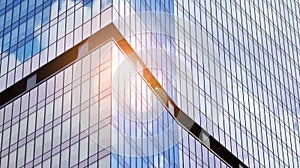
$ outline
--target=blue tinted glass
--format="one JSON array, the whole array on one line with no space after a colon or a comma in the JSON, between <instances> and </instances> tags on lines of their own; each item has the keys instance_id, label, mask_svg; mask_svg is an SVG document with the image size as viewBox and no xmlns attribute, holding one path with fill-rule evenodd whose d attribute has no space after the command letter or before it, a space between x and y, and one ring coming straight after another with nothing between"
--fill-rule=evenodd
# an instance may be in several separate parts
<instances>
[{"instance_id":1,"label":"blue tinted glass","mask_svg":"<svg viewBox=\"0 0 300 168\"><path fill-rule=\"evenodd\" d=\"M84 13L84 22L85 22L91 19L91 9L90 11L91 5L93 3L89 2L89 3L85 5L90 9L85 8Z\"/></svg>"},{"instance_id":2,"label":"blue tinted glass","mask_svg":"<svg viewBox=\"0 0 300 168\"><path fill-rule=\"evenodd\" d=\"M36 7L37 7L42 4L43 0L36 0Z\"/></svg>"},{"instance_id":3,"label":"blue tinted glass","mask_svg":"<svg viewBox=\"0 0 300 168\"><path fill-rule=\"evenodd\" d=\"M28 41L30 42L26 42L25 57L24 61L25 61L31 57L32 49L32 40Z\"/></svg>"},{"instance_id":4,"label":"blue tinted glass","mask_svg":"<svg viewBox=\"0 0 300 168\"><path fill-rule=\"evenodd\" d=\"M13 14L14 15L13 18L13 23L17 21L18 20L19 20L20 6L20 4L18 4L18 5L14 7Z\"/></svg>"},{"instance_id":5,"label":"blue tinted glass","mask_svg":"<svg viewBox=\"0 0 300 168\"><path fill-rule=\"evenodd\" d=\"M0 18L0 23L4 23L4 15L1 15ZM4 25L2 24L0 24L0 31L2 31L4 27Z\"/></svg>"},{"instance_id":6,"label":"blue tinted glass","mask_svg":"<svg viewBox=\"0 0 300 168\"><path fill-rule=\"evenodd\" d=\"M111 167L118 167L118 162L119 164L117 157L118 159L118 155L114 153L111 155Z\"/></svg>"},{"instance_id":7,"label":"blue tinted glass","mask_svg":"<svg viewBox=\"0 0 300 168\"><path fill-rule=\"evenodd\" d=\"M34 27L35 25L35 30L39 29L41 27L42 17L42 11L38 13L37 13L35 17L35 22Z\"/></svg>"},{"instance_id":8,"label":"blue tinted glass","mask_svg":"<svg viewBox=\"0 0 300 168\"><path fill-rule=\"evenodd\" d=\"M21 17L22 19L23 15L24 17L27 12L27 8L28 4L27 6L27 0L26 0L22 2L21 5L21 10L20 14L21 12L20 19Z\"/></svg>"},{"instance_id":9,"label":"blue tinted glass","mask_svg":"<svg viewBox=\"0 0 300 168\"><path fill-rule=\"evenodd\" d=\"M11 46L15 45L17 42L18 28L17 26L16 28L12 30L11 42Z\"/></svg>"},{"instance_id":10,"label":"blue tinted glass","mask_svg":"<svg viewBox=\"0 0 300 168\"><path fill-rule=\"evenodd\" d=\"M26 34L27 36L33 33L33 28L34 28L33 24L34 22L34 18L33 17L31 18L27 21L27 33Z\"/></svg>"},{"instance_id":11,"label":"blue tinted glass","mask_svg":"<svg viewBox=\"0 0 300 168\"><path fill-rule=\"evenodd\" d=\"M28 13L32 11L34 9L35 5L35 1L30 1L28 8Z\"/></svg>"},{"instance_id":12,"label":"blue tinted glass","mask_svg":"<svg viewBox=\"0 0 300 168\"><path fill-rule=\"evenodd\" d=\"M104 10L109 6L111 5L111 0L102 0L101 3L102 1L101 8L103 10Z\"/></svg>"},{"instance_id":13,"label":"blue tinted glass","mask_svg":"<svg viewBox=\"0 0 300 168\"><path fill-rule=\"evenodd\" d=\"M58 10L61 10L62 9L63 1L64 0L58 0Z\"/></svg>"},{"instance_id":14,"label":"blue tinted glass","mask_svg":"<svg viewBox=\"0 0 300 168\"><path fill-rule=\"evenodd\" d=\"M5 51L9 48L10 42L10 32L5 35L4 36L3 49L3 51Z\"/></svg>"},{"instance_id":15,"label":"blue tinted glass","mask_svg":"<svg viewBox=\"0 0 300 168\"><path fill-rule=\"evenodd\" d=\"M0 38L0 53L2 53L2 44L3 40L4 39Z\"/></svg>"},{"instance_id":16,"label":"blue tinted glass","mask_svg":"<svg viewBox=\"0 0 300 168\"><path fill-rule=\"evenodd\" d=\"M50 6L46 7L43 11L43 21L42 19L43 24L48 22L50 19Z\"/></svg>"},{"instance_id":17,"label":"blue tinted glass","mask_svg":"<svg viewBox=\"0 0 300 168\"><path fill-rule=\"evenodd\" d=\"M19 47L17 54L17 59L19 62L23 62L24 54L24 46L20 46L22 47Z\"/></svg>"},{"instance_id":18,"label":"blue tinted glass","mask_svg":"<svg viewBox=\"0 0 300 168\"><path fill-rule=\"evenodd\" d=\"M11 26L12 16L12 10L10 10L7 12L6 13L5 17L6 15L5 22L5 28L9 26L10 24Z\"/></svg>"},{"instance_id":19,"label":"blue tinted glass","mask_svg":"<svg viewBox=\"0 0 300 168\"><path fill-rule=\"evenodd\" d=\"M35 37L33 41L34 42L33 45L33 55L37 54L40 50L40 35L36 37Z\"/></svg>"},{"instance_id":20,"label":"blue tinted glass","mask_svg":"<svg viewBox=\"0 0 300 168\"><path fill-rule=\"evenodd\" d=\"M12 0L7 0L7 3L6 4L8 5L12 3L14 1ZM2 0L4 1L6 0Z\"/></svg>"},{"instance_id":21,"label":"blue tinted glass","mask_svg":"<svg viewBox=\"0 0 300 168\"><path fill-rule=\"evenodd\" d=\"M1 0L0 3L0 10L4 8L6 3L6 1L5 0Z\"/></svg>"},{"instance_id":22,"label":"blue tinted glass","mask_svg":"<svg viewBox=\"0 0 300 168\"><path fill-rule=\"evenodd\" d=\"M18 41L20 41L25 38L25 32L26 26L26 22L25 22L21 24L19 28L19 36L18 39L19 37Z\"/></svg>"},{"instance_id":23,"label":"blue tinted glass","mask_svg":"<svg viewBox=\"0 0 300 168\"><path fill-rule=\"evenodd\" d=\"M47 29L46 31L42 33L42 38L41 42L42 40L41 46L42 44L41 48L42 50L46 48L48 45L49 36L48 32L49 32Z\"/></svg>"}]
</instances>

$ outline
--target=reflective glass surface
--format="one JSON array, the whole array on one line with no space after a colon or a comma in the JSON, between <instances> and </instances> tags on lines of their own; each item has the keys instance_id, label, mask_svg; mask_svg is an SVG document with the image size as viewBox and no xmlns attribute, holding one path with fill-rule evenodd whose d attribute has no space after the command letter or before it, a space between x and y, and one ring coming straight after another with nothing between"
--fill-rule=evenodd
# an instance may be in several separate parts
<instances>
[{"instance_id":1,"label":"reflective glass surface","mask_svg":"<svg viewBox=\"0 0 300 168\"><path fill-rule=\"evenodd\" d=\"M40 69L104 28L112 22L177 106L231 153L248 167L300 167L300 74L300 63L299 34L300 24L299 5L298 1L268 0L255 1L245 0L210 1L184 0L148 0L34 0L0 0L0 93L30 76ZM86 167L145 167L228 167L227 163L219 156L207 147L205 142L200 142L172 117L162 99L156 95L135 68L139 65L127 59L126 48L121 48L115 39L111 39L86 53L82 46L77 59L0 107L0 167Z\"/></svg>"}]
</instances>

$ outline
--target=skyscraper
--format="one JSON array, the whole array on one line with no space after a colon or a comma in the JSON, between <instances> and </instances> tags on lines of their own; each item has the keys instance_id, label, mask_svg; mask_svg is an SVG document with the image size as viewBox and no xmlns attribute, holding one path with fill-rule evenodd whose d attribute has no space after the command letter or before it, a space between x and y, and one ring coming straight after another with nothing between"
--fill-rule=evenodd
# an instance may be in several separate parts
<instances>
[{"instance_id":1,"label":"skyscraper","mask_svg":"<svg viewBox=\"0 0 300 168\"><path fill-rule=\"evenodd\" d=\"M211 1L176 1L152 0L148 1L106 0L16 0L1 0L0 5L0 152L1 159L0 167L249 167L300 167L300 138L299 134L300 114L300 66L299 29L300 25L299 2L293 1L270 0L254 1L245 0Z\"/></svg>"}]
</instances>

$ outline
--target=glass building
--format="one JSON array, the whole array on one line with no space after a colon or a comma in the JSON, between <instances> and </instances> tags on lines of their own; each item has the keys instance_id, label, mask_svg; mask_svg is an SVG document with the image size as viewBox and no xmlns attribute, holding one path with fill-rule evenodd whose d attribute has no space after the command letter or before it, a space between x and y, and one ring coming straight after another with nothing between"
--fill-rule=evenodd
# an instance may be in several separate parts
<instances>
[{"instance_id":1,"label":"glass building","mask_svg":"<svg viewBox=\"0 0 300 168\"><path fill-rule=\"evenodd\" d=\"M181 0L42 0L0 0L0 167L296 167L300 167L300 27L299 1L267 0L256 1L244 0L211 1Z\"/></svg>"}]
</instances>

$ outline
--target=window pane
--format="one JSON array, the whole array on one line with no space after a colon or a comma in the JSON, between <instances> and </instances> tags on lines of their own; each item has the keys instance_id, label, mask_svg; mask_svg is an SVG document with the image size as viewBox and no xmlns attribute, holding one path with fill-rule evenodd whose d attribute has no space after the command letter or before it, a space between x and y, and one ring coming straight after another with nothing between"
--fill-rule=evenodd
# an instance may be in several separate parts
<instances>
[{"instance_id":1,"label":"window pane","mask_svg":"<svg viewBox=\"0 0 300 168\"><path fill-rule=\"evenodd\" d=\"M64 121L62 125L62 142L63 142L70 138L70 119L69 119L65 121Z\"/></svg>"},{"instance_id":2,"label":"window pane","mask_svg":"<svg viewBox=\"0 0 300 168\"><path fill-rule=\"evenodd\" d=\"M80 143L80 162L86 159L88 155L88 138L85 138L81 140Z\"/></svg>"},{"instance_id":3,"label":"window pane","mask_svg":"<svg viewBox=\"0 0 300 168\"><path fill-rule=\"evenodd\" d=\"M75 165L78 161L78 152L79 154L78 147L78 142L76 142L76 143L72 145L70 149L72 152L71 151L70 162L70 166L71 166Z\"/></svg>"}]
</instances>

